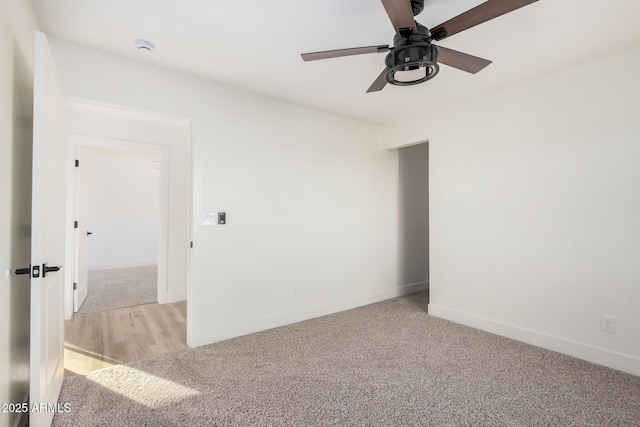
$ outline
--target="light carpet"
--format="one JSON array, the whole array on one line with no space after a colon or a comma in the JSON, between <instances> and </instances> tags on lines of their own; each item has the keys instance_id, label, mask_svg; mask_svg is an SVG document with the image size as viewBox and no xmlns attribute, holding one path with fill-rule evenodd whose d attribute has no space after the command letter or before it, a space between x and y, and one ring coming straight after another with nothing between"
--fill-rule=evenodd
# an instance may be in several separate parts
<instances>
[{"instance_id":1,"label":"light carpet","mask_svg":"<svg viewBox=\"0 0 640 427\"><path fill-rule=\"evenodd\" d=\"M640 426L640 378L573 358L433 317L426 313L426 294L415 294L198 348L105 369L65 380L59 402L71 404L72 412L55 414L55 426L350 426Z\"/></svg>"},{"instance_id":2,"label":"light carpet","mask_svg":"<svg viewBox=\"0 0 640 427\"><path fill-rule=\"evenodd\" d=\"M85 314L157 302L157 282L158 270L157 266L144 266L138 267L90 271L88 278L88 295L76 314Z\"/></svg>"}]
</instances>

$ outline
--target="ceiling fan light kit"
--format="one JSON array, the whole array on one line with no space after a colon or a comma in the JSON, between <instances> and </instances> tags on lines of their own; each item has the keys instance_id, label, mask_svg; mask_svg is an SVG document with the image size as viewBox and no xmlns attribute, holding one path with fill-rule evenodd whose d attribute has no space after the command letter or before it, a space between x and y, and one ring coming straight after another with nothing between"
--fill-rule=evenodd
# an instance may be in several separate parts
<instances>
[{"instance_id":1,"label":"ceiling fan light kit","mask_svg":"<svg viewBox=\"0 0 640 427\"><path fill-rule=\"evenodd\" d=\"M414 17L424 10L424 0L381 0L396 33L393 47L383 45L307 53L301 55L304 61L308 61L363 54L389 52L385 59L385 68L366 92L374 92L382 90L387 83L398 86L408 86L422 83L435 77L439 71L439 64L444 64L474 74L488 66L491 61L444 47L433 45L431 41L439 41L470 28L535 2L539 0L489 0L435 27L431 30L415 21Z\"/></svg>"},{"instance_id":2,"label":"ceiling fan light kit","mask_svg":"<svg viewBox=\"0 0 640 427\"><path fill-rule=\"evenodd\" d=\"M422 83L436 76L439 70L439 66L437 62L438 52L438 48L430 43L430 34L428 29L420 24L416 24L417 29L416 33L408 32L404 35L399 33L394 37L394 47L386 57L385 62L387 69L385 76L387 83L400 86L407 86Z\"/></svg>"}]
</instances>

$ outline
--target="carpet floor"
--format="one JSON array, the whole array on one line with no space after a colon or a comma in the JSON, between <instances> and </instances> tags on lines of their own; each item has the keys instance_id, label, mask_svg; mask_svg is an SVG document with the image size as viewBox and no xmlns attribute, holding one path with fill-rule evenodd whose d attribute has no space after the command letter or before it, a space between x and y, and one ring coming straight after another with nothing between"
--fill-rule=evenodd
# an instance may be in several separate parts
<instances>
[{"instance_id":1,"label":"carpet floor","mask_svg":"<svg viewBox=\"0 0 640 427\"><path fill-rule=\"evenodd\" d=\"M53 426L327 426L640 426L640 378L563 355L433 317L426 313L426 294L415 294L210 345L109 368L64 380L59 402L71 404L71 412L55 414Z\"/></svg>"},{"instance_id":2,"label":"carpet floor","mask_svg":"<svg viewBox=\"0 0 640 427\"><path fill-rule=\"evenodd\" d=\"M88 295L76 314L85 314L157 302L157 277L158 273L157 266L144 266L140 267L90 271L88 278Z\"/></svg>"}]
</instances>

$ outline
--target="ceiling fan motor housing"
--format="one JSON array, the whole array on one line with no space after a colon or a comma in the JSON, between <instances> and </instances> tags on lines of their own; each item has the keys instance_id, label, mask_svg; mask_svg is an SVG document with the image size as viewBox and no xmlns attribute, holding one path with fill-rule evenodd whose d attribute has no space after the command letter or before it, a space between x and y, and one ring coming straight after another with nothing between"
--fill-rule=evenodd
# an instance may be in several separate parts
<instances>
[{"instance_id":1,"label":"ceiling fan motor housing","mask_svg":"<svg viewBox=\"0 0 640 427\"><path fill-rule=\"evenodd\" d=\"M438 51L436 46L431 45L431 35L428 28L416 23L417 30L415 33L407 34L402 32L397 34L394 38L394 47L386 58L387 71L385 78L387 82L394 85L403 86L418 84L431 79L436 76L439 71L439 66L437 62Z\"/></svg>"},{"instance_id":2,"label":"ceiling fan motor housing","mask_svg":"<svg viewBox=\"0 0 640 427\"><path fill-rule=\"evenodd\" d=\"M416 16L422 12L424 8L424 0L411 0L411 4L413 15Z\"/></svg>"}]
</instances>

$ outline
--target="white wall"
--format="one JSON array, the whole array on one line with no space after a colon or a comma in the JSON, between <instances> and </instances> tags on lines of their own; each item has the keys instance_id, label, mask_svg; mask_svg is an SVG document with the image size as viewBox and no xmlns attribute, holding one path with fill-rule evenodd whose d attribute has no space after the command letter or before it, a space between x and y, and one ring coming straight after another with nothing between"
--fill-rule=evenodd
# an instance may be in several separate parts
<instances>
[{"instance_id":1,"label":"white wall","mask_svg":"<svg viewBox=\"0 0 640 427\"><path fill-rule=\"evenodd\" d=\"M88 240L88 262L89 270L96 270L151 265L157 265L159 251L160 207L160 182L159 167L160 157L154 153L139 152L91 147L80 147L80 177L87 181L87 215L85 227L93 233Z\"/></svg>"},{"instance_id":2,"label":"white wall","mask_svg":"<svg viewBox=\"0 0 640 427\"><path fill-rule=\"evenodd\" d=\"M428 143L422 143L398 149L399 171L399 218L400 222L399 239L399 255L401 278L401 284L419 284L427 286L429 278L429 197L428 164L429 160Z\"/></svg>"},{"instance_id":3,"label":"white wall","mask_svg":"<svg viewBox=\"0 0 640 427\"><path fill-rule=\"evenodd\" d=\"M410 289L398 286L397 249L397 154L379 150L380 134L376 127L315 110L257 95L183 74L146 65L60 40L52 40L52 47L67 93L83 98L184 117L192 118L193 224L192 279L189 291L189 344L199 345L353 307L394 296ZM202 213L227 211L228 225L202 226Z\"/></svg>"},{"instance_id":4,"label":"white wall","mask_svg":"<svg viewBox=\"0 0 640 427\"><path fill-rule=\"evenodd\" d=\"M430 149L431 314L457 321L640 375L640 164L640 85L636 74L640 61L639 48L484 96L435 114L425 114L386 130L386 148L429 138ZM601 313L617 317L617 333L613 335L599 331Z\"/></svg>"},{"instance_id":5,"label":"white wall","mask_svg":"<svg viewBox=\"0 0 640 427\"><path fill-rule=\"evenodd\" d=\"M31 187L31 158L32 142L34 34L38 25L30 2L1 0L0 5L0 315L0 403L26 402L29 387L30 291L28 276L16 276L10 273L19 267L27 267L30 263ZM13 426L18 422L19 414L0 412L0 427Z\"/></svg>"}]
</instances>

